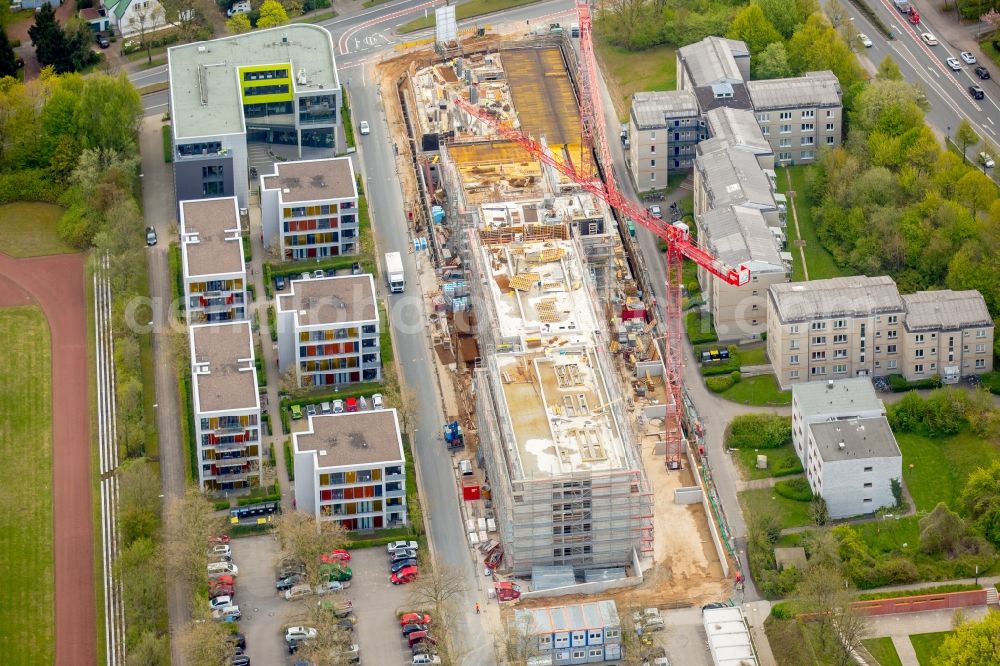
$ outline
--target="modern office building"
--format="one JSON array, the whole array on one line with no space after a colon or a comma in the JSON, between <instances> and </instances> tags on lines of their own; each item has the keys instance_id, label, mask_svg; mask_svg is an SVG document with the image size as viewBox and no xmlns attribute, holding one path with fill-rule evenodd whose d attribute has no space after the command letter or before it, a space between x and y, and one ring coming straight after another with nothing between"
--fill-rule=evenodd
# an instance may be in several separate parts
<instances>
[{"instance_id":1,"label":"modern office building","mask_svg":"<svg viewBox=\"0 0 1000 666\"><path fill-rule=\"evenodd\" d=\"M279 365L282 373L294 368L297 387L335 386L354 383L380 380L382 376L380 352L380 322L373 279L370 274L350 276L292 280L289 293L277 295L277 314Z\"/></svg>"},{"instance_id":2,"label":"modern office building","mask_svg":"<svg viewBox=\"0 0 1000 666\"><path fill-rule=\"evenodd\" d=\"M752 108L745 81L749 78L750 54L745 42L710 35L698 42L684 46L677 50L676 76L678 90L690 90L695 94L700 111L704 113L721 106L744 109Z\"/></svg>"},{"instance_id":3,"label":"modern office building","mask_svg":"<svg viewBox=\"0 0 1000 666\"><path fill-rule=\"evenodd\" d=\"M235 195L242 208L248 205L249 184L248 143L292 144L299 147L310 146L336 149L337 128L340 123L341 91L330 32L319 26L299 23L206 41L173 46L168 50L169 98L172 134L175 189L177 201Z\"/></svg>"},{"instance_id":4,"label":"modern office building","mask_svg":"<svg viewBox=\"0 0 1000 666\"><path fill-rule=\"evenodd\" d=\"M180 201L179 207L181 259L185 301L185 313L188 323L236 321L247 319L246 271L240 215L235 197Z\"/></svg>"},{"instance_id":5,"label":"modern office building","mask_svg":"<svg viewBox=\"0 0 1000 666\"><path fill-rule=\"evenodd\" d=\"M884 406L867 377L798 384L793 387L792 422L794 448L801 461L813 493L824 498L830 517L836 519L872 513L881 508L894 506L896 501L892 492L892 480L902 483L902 466L901 453L886 418Z\"/></svg>"},{"instance_id":6,"label":"modern office building","mask_svg":"<svg viewBox=\"0 0 1000 666\"><path fill-rule=\"evenodd\" d=\"M820 379L899 374L909 381L938 375L947 383L954 383L964 376L993 371L992 346L994 326L982 297L977 291L933 291L901 296L893 280L886 276L876 277L855 276L843 278L772 285L769 289L767 351L779 383L784 389L794 383Z\"/></svg>"},{"instance_id":7,"label":"modern office building","mask_svg":"<svg viewBox=\"0 0 1000 666\"><path fill-rule=\"evenodd\" d=\"M780 165L814 162L819 149L836 147L841 144L843 114L842 93L838 79L830 70L809 72L799 77L750 81L746 84L755 114L764 135L770 143Z\"/></svg>"},{"instance_id":8,"label":"modern office building","mask_svg":"<svg viewBox=\"0 0 1000 666\"><path fill-rule=\"evenodd\" d=\"M285 261L320 259L360 253L359 242L358 192L351 157L276 163L274 174L260 176L261 207L265 246L276 248Z\"/></svg>"},{"instance_id":9,"label":"modern office building","mask_svg":"<svg viewBox=\"0 0 1000 666\"><path fill-rule=\"evenodd\" d=\"M193 325L189 329L192 381L192 395L199 488L207 493L250 488L261 484L261 469L260 405L253 340L250 321Z\"/></svg>"},{"instance_id":10,"label":"modern office building","mask_svg":"<svg viewBox=\"0 0 1000 666\"><path fill-rule=\"evenodd\" d=\"M405 526L408 519L407 514L404 453L396 409L382 409L350 413L310 416L307 431L292 433L293 443L296 505L298 510L313 514L320 520L338 521L346 530L365 530Z\"/></svg>"},{"instance_id":11,"label":"modern office building","mask_svg":"<svg viewBox=\"0 0 1000 666\"><path fill-rule=\"evenodd\" d=\"M606 600L568 605L516 610L509 635L522 636L529 642L531 656L527 660L528 666L553 666L569 664L603 663L622 659L621 638L621 621L614 601Z\"/></svg>"},{"instance_id":12,"label":"modern office building","mask_svg":"<svg viewBox=\"0 0 1000 666\"><path fill-rule=\"evenodd\" d=\"M662 92L640 92L633 94L628 127L626 157L637 190L641 192L667 187L667 174L673 171L690 169L695 152L695 145L707 136L705 126L700 114L696 97L690 89Z\"/></svg>"}]
</instances>

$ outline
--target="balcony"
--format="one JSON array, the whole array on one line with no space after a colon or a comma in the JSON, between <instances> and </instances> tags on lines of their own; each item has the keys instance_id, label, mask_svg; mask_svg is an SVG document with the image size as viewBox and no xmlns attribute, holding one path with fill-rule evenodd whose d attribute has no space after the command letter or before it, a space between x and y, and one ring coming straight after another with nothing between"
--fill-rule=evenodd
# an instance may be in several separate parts
<instances>
[{"instance_id":1,"label":"balcony","mask_svg":"<svg viewBox=\"0 0 1000 666\"><path fill-rule=\"evenodd\" d=\"M404 487L399 488L394 490L390 490L387 486L384 491L384 497L389 498L406 497L406 491Z\"/></svg>"}]
</instances>

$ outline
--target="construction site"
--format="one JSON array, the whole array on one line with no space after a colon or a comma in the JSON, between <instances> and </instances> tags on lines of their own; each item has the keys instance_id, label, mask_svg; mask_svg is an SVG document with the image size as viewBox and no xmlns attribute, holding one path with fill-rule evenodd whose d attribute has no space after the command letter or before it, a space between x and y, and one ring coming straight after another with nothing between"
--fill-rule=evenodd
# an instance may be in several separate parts
<instances>
[{"instance_id":1,"label":"construction site","mask_svg":"<svg viewBox=\"0 0 1000 666\"><path fill-rule=\"evenodd\" d=\"M703 502L679 504L674 491L697 490L700 484L689 450L680 469L667 469L668 441L682 437L669 413L680 410L668 385L664 343L649 291L636 271L638 247L608 204L567 174L498 132L498 126L518 130L585 177L596 180L601 172L581 128L577 52L568 34L487 36L407 53L379 65L382 84L397 91L399 104L385 104L391 127L408 148L399 152L401 182L414 206L413 233L427 238L438 287L429 302L431 339L453 395L454 419L460 422L482 495L466 513L488 518L496 533L470 537L470 546L485 537L500 542L504 553L496 574L517 578L528 590L540 590L553 572L568 572L567 595L599 589L574 585L596 580L636 579L625 590L635 603L690 603L728 596L727 568ZM468 111L469 104L493 117L493 125Z\"/></svg>"}]
</instances>

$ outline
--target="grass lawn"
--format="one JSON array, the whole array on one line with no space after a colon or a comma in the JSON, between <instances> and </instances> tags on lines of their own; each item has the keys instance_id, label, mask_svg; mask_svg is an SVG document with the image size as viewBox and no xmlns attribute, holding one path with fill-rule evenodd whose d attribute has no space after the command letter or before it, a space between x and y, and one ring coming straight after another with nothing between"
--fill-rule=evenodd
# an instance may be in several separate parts
<instances>
[{"instance_id":1,"label":"grass lawn","mask_svg":"<svg viewBox=\"0 0 1000 666\"><path fill-rule=\"evenodd\" d=\"M864 639L862 643L881 666L903 666L890 637L880 637L880 638Z\"/></svg>"},{"instance_id":2,"label":"grass lawn","mask_svg":"<svg viewBox=\"0 0 1000 666\"><path fill-rule=\"evenodd\" d=\"M41 256L74 252L76 250L62 242L57 233L57 224L63 212L63 208L52 204L36 202L16 202L0 206L0 252L18 258Z\"/></svg>"},{"instance_id":3,"label":"grass lawn","mask_svg":"<svg viewBox=\"0 0 1000 666\"><path fill-rule=\"evenodd\" d=\"M778 518L781 528L787 528L811 525L812 523L809 513L811 502L801 502L784 498L776 493L770 488L741 491L738 495L744 513L755 511L766 510L773 513Z\"/></svg>"},{"instance_id":4,"label":"grass lawn","mask_svg":"<svg viewBox=\"0 0 1000 666\"><path fill-rule=\"evenodd\" d=\"M910 639L917 657L918 662L922 666L933 666L937 652L946 637L954 632L949 631L910 635Z\"/></svg>"},{"instance_id":5,"label":"grass lawn","mask_svg":"<svg viewBox=\"0 0 1000 666\"><path fill-rule=\"evenodd\" d=\"M744 378L727 390L719 394L728 400L749 405L765 406L772 405L791 405L792 398L791 391L781 391L773 375L767 374Z\"/></svg>"},{"instance_id":6,"label":"grass lawn","mask_svg":"<svg viewBox=\"0 0 1000 666\"><path fill-rule=\"evenodd\" d=\"M769 363L766 353L766 347L763 344L759 345L743 347L738 348L741 366L765 365Z\"/></svg>"},{"instance_id":7,"label":"grass lawn","mask_svg":"<svg viewBox=\"0 0 1000 666\"><path fill-rule=\"evenodd\" d=\"M791 177L791 188L796 192L795 205L799 228L797 233L794 218L789 214L787 221L788 250L793 253L793 281L802 281L806 279L796 240L804 241L805 258L808 270L808 279L812 280L839 277L847 274L835 262L832 256L823 247L816 233L809 204L805 197L805 177L810 166L793 166L779 169L777 180L778 191L784 193L788 191L787 172Z\"/></svg>"},{"instance_id":8,"label":"grass lawn","mask_svg":"<svg viewBox=\"0 0 1000 666\"><path fill-rule=\"evenodd\" d=\"M918 510L929 511L942 501L953 507L963 488L968 475L977 467L987 465L990 460L1000 455L1000 442L981 439L965 431L952 437L942 438L933 438L911 433L898 433L897 438L903 457L903 477Z\"/></svg>"},{"instance_id":9,"label":"grass lawn","mask_svg":"<svg viewBox=\"0 0 1000 666\"><path fill-rule=\"evenodd\" d=\"M791 443L774 449L739 449L734 453L742 468L747 479L760 479L775 476L785 476L803 472L803 469ZM765 454L768 459L768 469L756 469L757 454Z\"/></svg>"},{"instance_id":10,"label":"grass lawn","mask_svg":"<svg viewBox=\"0 0 1000 666\"><path fill-rule=\"evenodd\" d=\"M54 591L52 477L52 413L50 339L48 326L40 308L33 306L0 309L0 337L6 342L0 351L0 453L4 462L0 472L0 502L5 509L0 516L0 568L4 573L4 582L0 590L0 651L6 664L54 663Z\"/></svg>"},{"instance_id":11,"label":"grass lawn","mask_svg":"<svg viewBox=\"0 0 1000 666\"><path fill-rule=\"evenodd\" d=\"M495 13L507 9L536 3L540 0L469 0L457 5L455 14L458 21L478 16ZM435 13L428 10L428 15L411 21L401 26L397 30L400 35L435 26L436 22Z\"/></svg>"},{"instance_id":12,"label":"grass lawn","mask_svg":"<svg viewBox=\"0 0 1000 666\"><path fill-rule=\"evenodd\" d=\"M646 91L661 91L674 90L676 86L676 49L669 46L658 46L642 51L631 51L612 45L605 40L598 38L595 45L596 55L614 104L617 116L622 123L628 121L632 93Z\"/></svg>"},{"instance_id":13,"label":"grass lawn","mask_svg":"<svg viewBox=\"0 0 1000 666\"><path fill-rule=\"evenodd\" d=\"M993 43L993 37L980 42L980 46L984 54L992 60L994 64L1000 66L1000 51L994 48Z\"/></svg>"}]
</instances>

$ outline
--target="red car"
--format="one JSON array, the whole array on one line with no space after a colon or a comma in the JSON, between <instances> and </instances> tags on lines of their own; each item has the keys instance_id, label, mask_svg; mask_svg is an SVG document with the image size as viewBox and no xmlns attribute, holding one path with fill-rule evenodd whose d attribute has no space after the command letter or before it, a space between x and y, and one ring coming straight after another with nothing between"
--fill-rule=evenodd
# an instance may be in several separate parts
<instances>
[{"instance_id":1,"label":"red car","mask_svg":"<svg viewBox=\"0 0 1000 666\"><path fill-rule=\"evenodd\" d=\"M429 625L431 621L431 616L427 614L422 615L418 613L412 612L404 614L400 618L400 624L401 626L412 623Z\"/></svg>"},{"instance_id":2,"label":"red car","mask_svg":"<svg viewBox=\"0 0 1000 666\"><path fill-rule=\"evenodd\" d=\"M209 538L209 543L214 544L230 544L230 539L229 535L217 535Z\"/></svg>"},{"instance_id":3,"label":"red car","mask_svg":"<svg viewBox=\"0 0 1000 666\"><path fill-rule=\"evenodd\" d=\"M423 641L433 645L437 643L436 639L429 635L427 631L415 631L407 636L408 646L412 648L416 643Z\"/></svg>"},{"instance_id":4,"label":"red car","mask_svg":"<svg viewBox=\"0 0 1000 666\"><path fill-rule=\"evenodd\" d=\"M329 563L346 562L351 560L351 555L347 550L341 549L336 549L328 553L324 553L321 557L321 561L324 563Z\"/></svg>"},{"instance_id":5,"label":"red car","mask_svg":"<svg viewBox=\"0 0 1000 666\"><path fill-rule=\"evenodd\" d=\"M225 596L232 597L234 594L234 587L231 585L215 585L210 587L209 594L209 599L214 599L217 597Z\"/></svg>"},{"instance_id":6,"label":"red car","mask_svg":"<svg viewBox=\"0 0 1000 666\"><path fill-rule=\"evenodd\" d=\"M345 399L345 412L358 412L360 407L358 399L354 397L350 397Z\"/></svg>"},{"instance_id":7,"label":"red car","mask_svg":"<svg viewBox=\"0 0 1000 666\"><path fill-rule=\"evenodd\" d=\"M412 566L410 567L406 567L396 573L391 574L390 582L395 585L405 584L411 582L416 579L418 572L417 567Z\"/></svg>"},{"instance_id":8,"label":"red car","mask_svg":"<svg viewBox=\"0 0 1000 666\"><path fill-rule=\"evenodd\" d=\"M222 585L235 586L235 577L231 575L223 575L213 579L210 583L210 585Z\"/></svg>"}]
</instances>

